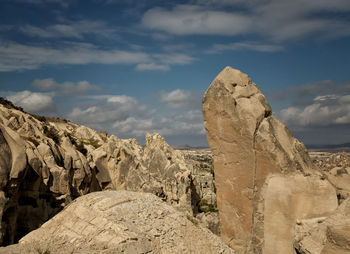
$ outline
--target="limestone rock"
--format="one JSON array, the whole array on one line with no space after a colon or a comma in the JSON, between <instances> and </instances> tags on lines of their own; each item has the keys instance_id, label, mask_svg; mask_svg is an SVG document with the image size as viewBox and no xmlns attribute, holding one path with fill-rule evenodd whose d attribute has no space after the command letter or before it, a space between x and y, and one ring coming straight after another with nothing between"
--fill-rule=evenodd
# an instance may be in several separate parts
<instances>
[{"instance_id":1,"label":"limestone rock","mask_svg":"<svg viewBox=\"0 0 350 254\"><path fill-rule=\"evenodd\" d=\"M342 152L343 153L334 153L318 152L314 152L313 155L313 160L320 169L324 175L337 189L337 194L340 201L344 200L350 196L350 154Z\"/></svg>"},{"instance_id":2,"label":"limestone rock","mask_svg":"<svg viewBox=\"0 0 350 254\"><path fill-rule=\"evenodd\" d=\"M199 189L198 191L199 197L199 202L201 201L206 203L210 205L216 206L216 192L214 172L213 165L213 161L211 153L209 149L197 149L193 150L179 150L184 156L186 161L191 167L191 173L194 178Z\"/></svg>"},{"instance_id":3,"label":"limestone rock","mask_svg":"<svg viewBox=\"0 0 350 254\"><path fill-rule=\"evenodd\" d=\"M205 227L212 231L215 235L220 235L220 222L218 213L217 209L215 180L214 177L213 162L210 150L208 149L195 149L193 150L179 150L184 156L187 163L191 169L191 173L193 178L193 186L195 189L192 193L192 203L195 209L193 210L195 218L201 226Z\"/></svg>"},{"instance_id":4,"label":"limestone rock","mask_svg":"<svg viewBox=\"0 0 350 254\"><path fill-rule=\"evenodd\" d=\"M289 203L277 211L288 216L289 208L303 206L299 203L309 199L311 194L300 192L286 189L287 193L280 193L281 197L269 196L269 189L274 188L288 182L290 186L295 185L302 189L301 185L310 180L299 180L300 176L305 177L312 175L314 179L320 178L321 174L315 168L304 145L293 137L288 129L272 115L272 110L265 97L247 75L230 67L226 67L214 80L204 95L202 108L207 137L214 159L215 181L217 189L217 201L221 224L221 234L225 242L234 248L239 253L253 252L261 253L264 249L265 253L282 253L277 250L265 249L270 242L264 241L266 229L273 227L274 221L265 220L270 215L265 212L271 209L269 200L277 198L277 203L285 194L287 199L292 198L297 203ZM336 198L335 191L328 182L318 179L317 183L322 186L322 191L312 190L312 203L318 199L324 209L321 211L311 208L300 213L304 217L332 211L336 208ZM284 239L282 246L289 246L285 253L293 253L290 230L287 226L283 232L272 232L268 235ZM297 211L288 221L293 228L293 220L300 215ZM321 195L328 189L330 193L324 201ZM278 177L270 179L272 175Z\"/></svg>"},{"instance_id":5,"label":"limestone rock","mask_svg":"<svg viewBox=\"0 0 350 254\"><path fill-rule=\"evenodd\" d=\"M41 225L77 197L95 191L110 189L149 192L157 195L173 206L192 217L195 204L192 200L196 194L195 181L181 153L174 150L157 134L146 134L146 147L142 148L135 139L124 140L61 119L42 117L28 114L10 105L5 106L0 103L0 221L0 245L12 244L27 233Z\"/></svg>"},{"instance_id":6,"label":"limestone rock","mask_svg":"<svg viewBox=\"0 0 350 254\"><path fill-rule=\"evenodd\" d=\"M217 212L202 212L196 215L198 216L194 217L199 220L199 223L202 227L207 228L212 232L217 235L220 236L220 225L219 216Z\"/></svg>"},{"instance_id":7,"label":"limestone rock","mask_svg":"<svg viewBox=\"0 0 350 254\"><path fill-rule=\"evenodd\" d=\"M296 174L284 175L279 174L271 176L267 179L265 189L261 192L264 199L263 221L264 223L263 229L264 243L262 247L263 253L294 253L292 245L294 238L294 226L297 221L305 218L327 216L329 215L337 208L338 204L336 197L336 192L332 185L327 180L322 180L317 176L308 176L306 177L301 174Z\"/></svg>"},{"instance_id":8,"label":"limestone rock","mask_svg":"<svg viewBox=\"0 0 350 254\"><path fill-rule=\"evenodd\" d=\"M20 240L18 245L0 249L0 253L19 253L15 251L26 249L27 253L35 253L31 244L35 243L37 247L52 253L131 253L231 253L235 252L221 242L219 238L206 229L196 226L177 210L163 202L159 198L152 194L123 191L103 191L85 195L75 200L61 212L38 229L30 233Z\"/></svg>"},{"instance_id":9,"label":"limestone rock","mask_svg":"<svg viewBox=\"0 0 350 254\"><path fill-rule=\"evenodd\" d=\"M295 227L294 247L302 254L349 254L350 252L350 199L346 199L333 213L327 217L321 217L309 219L299 220Z\"/></svg>"},{"instance_id":10,"label":"limestone rock","mask_svg":"<svg viewBox=\"0 0 350 254\"><path fill-rule=\"evenodd\" d=\"M192 182L191 171L188 169L182 154L171 148L159 134L146 134L146 145L144 149L133 139L123 140L113 136L101 147L92 152L93 161L98 171L97 177L99 181L110 185L112 189L123 190L139 191L152 193L160 197L165 201L192 216L191 191L191 184Z\"/></svg>"}]
</instances>

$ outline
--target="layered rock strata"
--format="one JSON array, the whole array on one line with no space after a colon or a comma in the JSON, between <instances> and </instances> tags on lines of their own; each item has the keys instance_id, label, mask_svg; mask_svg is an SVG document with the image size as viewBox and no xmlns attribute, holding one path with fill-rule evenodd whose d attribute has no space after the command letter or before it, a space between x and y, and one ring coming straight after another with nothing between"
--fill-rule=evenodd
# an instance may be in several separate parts
<instances>
[{"instance_id":1,"label":"layered rock strata","mask_svg":"<svg viewBox=\"0 0 350 254\"><path fill-rule=\"evenodd\" d=\"M350 199L346 199L330 216L326 217L325 216L308 219L298 220L295 226L294 246L298 253L303 254L350 254Z\"/></svg>"},{"instance_id":2,"label":"layered rock strata","mask_svg":"<svg viewBox=\"0 0 350 254\"><path fill-rule=\"evenodd\" d=\"M103 191L93 193L80 197L67 206L64 210L47 222L40 228L30 233L20 240L20 244L1 249L0 253L18 253L18 250L26 250L26 253L37 253L32 244L36 243L36 248L47 253L152 253L219 253L226 254L235 252L208 230L197 226L187 219L185 215L167 204L153 194L124 191Z\"/></svg>"},{"instance_id":3,"label":"layered rock strata","mask_svg":"<svg viewBox=\"0 0 350 254\"><path fill-rule=\"evenodd\" d=\"M247 75L230 67L226 67L214 80L204 95L202 109L208 142L212 152L214 160L215 181L217 190L217 201L220 217L222 239L239 253L295 253L292 244L294 235L293 228L296 219L327 214L335 210L337 206L336 192L332 185L321 176L314 166L303 144L293 137L288 129L272 115L272 110L265 97Z\"/></svg>"}]
</instances>

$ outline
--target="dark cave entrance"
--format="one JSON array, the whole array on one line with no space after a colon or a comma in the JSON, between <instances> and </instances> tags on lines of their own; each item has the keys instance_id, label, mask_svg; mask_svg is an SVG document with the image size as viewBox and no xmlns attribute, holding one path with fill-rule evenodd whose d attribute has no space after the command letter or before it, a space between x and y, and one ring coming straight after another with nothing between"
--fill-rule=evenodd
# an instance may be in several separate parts
<instances>
[{"instance_id":1,"label":"dark cave entrance","mask_svg":"<svg viewBox=\"0 0 350 254\"><path fill-rule=\"evenodd\" d=\"M62 210L62 203L65 201L57 199L59 195L50 191L48 186L44 185L42 179L32 168L28 167L25 174L24 179L26 179L16 186L16 181L9 181L8 185L8 201L4 210L1 223L3 230L3 240L1 246L5 246L17 243L20 239L33 230L37 229L44 223Z\"/></svg>"}]
</instances>

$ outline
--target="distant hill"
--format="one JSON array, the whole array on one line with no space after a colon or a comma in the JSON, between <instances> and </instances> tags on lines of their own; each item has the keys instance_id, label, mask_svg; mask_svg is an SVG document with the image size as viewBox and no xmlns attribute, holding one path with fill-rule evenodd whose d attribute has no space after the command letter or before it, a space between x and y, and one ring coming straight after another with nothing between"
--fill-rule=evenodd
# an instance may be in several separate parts
<instances>
[{"instance_id":1,"label":"distant hill","mask_svg":"<svg viewBox=\"0 0 350 254\"><path fill-rule=\"evenodd\" d=\"M205 146L190 146L186 144L187 145L172 146L175 150L194 150L205 149L209 149L209 147Z\"/></svg>"},{"instance_id":2,"label":"distant hill","mask_svg":"<svg viewBox=\"0 0 350 254\"><path fill-rule=\"evenodd\" d=\"M312 151L317 151L334 152L350 152L350 143L342 143L344 144L322 145L306 145L307 148Z\"/></svg>"}]
</instances>

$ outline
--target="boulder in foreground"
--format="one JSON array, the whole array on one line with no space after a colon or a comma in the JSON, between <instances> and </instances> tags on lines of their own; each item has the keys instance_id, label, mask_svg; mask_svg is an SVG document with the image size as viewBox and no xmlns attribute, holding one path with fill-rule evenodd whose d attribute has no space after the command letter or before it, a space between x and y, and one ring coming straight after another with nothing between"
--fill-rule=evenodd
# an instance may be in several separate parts
<instances>
[{"instance_id":1,"label":"boulder in foreground","mask_svg":"<svg viewBox=\"0 0 350 254\"><path fill-rule=\"evenodd\" d=\"M91 193L78 198L40 228L30 233L20 240L19 244L0 249L0 253L38 253L38 249L43 252L56 253L158 253L235 253L228 247L215 235L208 230L197 226L187 219L183 214L167 204L153 194L122 191L106 191Z\"/></svg>"}]
</instances>

